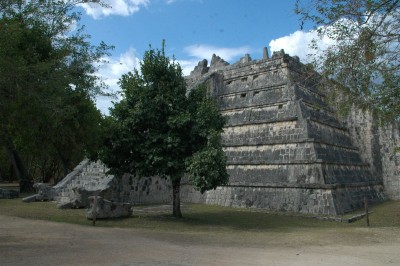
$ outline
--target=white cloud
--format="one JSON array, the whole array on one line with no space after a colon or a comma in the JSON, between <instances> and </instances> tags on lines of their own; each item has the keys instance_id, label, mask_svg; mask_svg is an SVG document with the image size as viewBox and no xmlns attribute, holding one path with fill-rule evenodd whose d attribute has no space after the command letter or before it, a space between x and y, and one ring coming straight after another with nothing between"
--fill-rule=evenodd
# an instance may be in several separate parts
<instances>
[{"instance_id":1,"label":"white cloud","mask_svg":"<svg viewBox=\"0 0 400 266\"><path fill-rule=\"evenodd\" d=\"M177 61L180 65L182 68L183 75L188 76L190 73L195 67L201 59L195 59L191 60L177 60Z\"/></svg>"},{"instance_id":2,"label":"white cloud","mask_svg":"<svg viewBox=\"0 0 400 266\"><path fill-rule=\"evenodd\" d=\"M119 87L117 83L121 76L126 73L133 70L135 68L139 69L140 58L137 57L137 53L135 49L131 47L124 53L116 57L108 57L103 59L109 62L100 66L97 75L102 78L105 83L109 86L109 91L114 93L120 91ZM250 48L246 46L235 48L228 48L205 45L194 45L184 48L185 52L191 57L186 60L177 60L183 70L183 75L189 75L200 60L205 59L210 60L214 53L227 61L229 61L250 52ZM105 114L108 114L108 108L112 106L112 98L100 96L96 100L97 107Z\"/></svg>"},{"instance_id":3,"label":"white cloud","mask_svg":"<svg viewBox=\"0 0 400 266\"><path fill-rule=\"evenodd\" d=\"M115 93L120 91L118 84L117 84L122 75L139 67L140 60L137 58L135 49L131 47L124 53L115 58L104 58L105 61L108 61L108 63L101 65L99 68L97 75L102 78L105 84L109 86L109 92ZM108 108L112 106L111 99L110 97L105 97L101 96L96 99L97 106L103 113L108 114Z\"/></svg>"},{"instance_id":4,"label":"white cloud","mask_svg":"<svg viewBox=\"0 0 400 266\"><path fill-rule=\"evenodd\" d=\"M98 19L105 16L114 15L128 16L134 13L139 11L141 7L147 7L151 0L109 0L106 2L109 7L103 7L97 4L89 3L83 3L79 5L85 9L86 13L91 16L95 19Z\"/></svg>"},{"instance_id":5,"label":"white cloud","mask_svg":"<svg viewBox=\"0 0 400 266\"><path fill-rule=\"evenodd\" d=\"M190 73L198 63L201 60L206 59L210 62L213 54L219 56L226 61L230 62L234 59L240 56L244 56L245 54L250 52L251 49L247 46L229 48L225 47L220 47L208 45L199 44L188 46L184 48L184 52L189 55L193 59L183 60L177 60L181 66L183 70L183 75L189 75Z\"/></svg>"},{"instance_id":6,"label":"white cloud","mask_svg":"<svg viewBox=\"0 0 400 266\"><path fill-rule=\"evenodd\" d=\"M226 61L230 61L236 57L238 56L242 56L245 54L250 52L250 48L247 46L238 47L234 48L219 47L207 45L199 44L195 44L197 45L192 45L184 48L184 51L190 56L195 57L199 59L210 59L214 53L219 56Z\"/></svg>"},{"instance_id":7,"label":"white cloud","mask_svg":"<svg viewBox=\"0 0 400 266\"><path fill-rule=\"evenodd\" d=\"M318 36L318 32L314 31L305 32L301 31L297 31L289 35L273 40L269 43L270 51L278 51L284 49L286 54L287 53L293 56L298 56L303 63L310 62L309 54L314 54L316 51L311 48L310 46L313 39L318 40L317 45L318 43L318 51L321 52L331 45L334 44L334 40L324 37L321 40Z\"/></svg>"}]
</instances>

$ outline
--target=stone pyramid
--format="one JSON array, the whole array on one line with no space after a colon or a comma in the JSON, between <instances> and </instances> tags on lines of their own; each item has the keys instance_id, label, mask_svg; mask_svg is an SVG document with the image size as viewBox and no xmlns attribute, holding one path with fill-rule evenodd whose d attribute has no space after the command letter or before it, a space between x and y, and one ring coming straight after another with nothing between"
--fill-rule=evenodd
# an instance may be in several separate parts
<instances>
[{"instance_id":1,"label":"stone pyramid","mask_svg":"<svg viewBox=\"0 0 400 266\"><path fill-rule=\"evenodd\" d=\"M263 208L273 210L334 215L345 213L363 207L365 197L372 203L384 200L382 181L371 174L369 165L362 161L358 149L354 147L348 131L337 118L334 110L328 105L325 95L314 86L319 79L305 77L305 67L297 57L290 57L282 51L276 52L269 58L265 48L263 60L252 60L248 54L237 63L229 65L220 58L214 55L209 68L206 60L201 61L188 78L188 82L192 88L202 83L208 84L213 96L217 99L220 110L227 120L222 139L228 162L227 169L230 176L229 184L201 195L189 186L183 190L183 199L190 202L217 204L227 206Z\"/></svg>"}]
</instances>

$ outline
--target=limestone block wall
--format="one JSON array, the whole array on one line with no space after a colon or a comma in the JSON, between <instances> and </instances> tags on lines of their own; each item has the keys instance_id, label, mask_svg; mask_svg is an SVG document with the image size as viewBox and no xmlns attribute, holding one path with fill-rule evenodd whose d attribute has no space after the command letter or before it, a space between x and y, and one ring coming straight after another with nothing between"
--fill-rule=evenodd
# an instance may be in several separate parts
<instances>
[{"instance_id":1,"label":"limestone block wall","mask_svg":"<svg viewBox=\"0 0 400 266\"><path fill-rule=\"evenodd\" d=\"M396 200L400 200L400 152L396 152L395 148L400 146L400 125L395 123L382 126L378 126L376 119L368 112L353 107L345 121L347 124L352 141L356 147L360 148L360 154L363 160L370 164L373 176L382 180L385 188L385 193L389 199Z\"/></svg>"},{"instance_id":2,"label":"limestone block wall","mask_svg":"<svg viewBox=\"0 0 400 266\"><path fill-rule=\"evenodd\" d=\"M382 172L385 189L388 198L395 200L400 200L400 151L395 152L395 147L400 148L400 126L392 124L380 129L379 132L379 138L380 148L382 159Z\"/></svg>"},{"instance_id":3,"label":"limestone block wall","mask_svg":"<svg viewBox=\"0 0 400 266\"><path fill-rule=\"evenodd\" d=\"M93 194L100 192L100 196L107 199L118 199L118 182L114 176L106 174L107 168L100 161L92 162L86 159L77 166L74 170L55 186L53 188L58 192L58 197L56 198L58 205L63 205L77 199L80 200L81 195L79 191L80 189L84 189L89 194ZM86 202L88 199L81 199L82 202Z\"/></svg>"},{"instance_id":4,"label":"limestone block wall","mask_svg":"<svg viewBox=\"0 0 400 266\"><path fill-rule=\"evenodd\" d=\"M380 182L382 181L371 174L368 164L361 164L357 165L351 164L346 165L340 164L341 165L335 164L322 164L322 175L324 176L324 180L325 184L339 184L358 183L373 182L371 183Z\"/></svg>"},{"instance_id":5,"label":"limestone block wall","mask_svg":"<svg viewBox=\"0 0 400 266\"><path fill-rule=\"evenodd\" d=\"M334 144L338 146L351 147L352 145L352 140L348 130L342 127L332 127L320 122L314 120L309 120L307 124L307 128L308 136L320 142ZM363 160L365 158L362 156Z\"/></svg>"},{"instance_id":6,"label":"limestone block wall","mask_svg":"<svg viewBox=\"0 0 400 266\"><path fill-rule=\"evenodd\" d=\"M225 186L207 192L202 195L190 187L185 187L182 191L182 197L188 201L193 202L218 205L230 207L251 208L260 208L275 211L284 211L306 213L316 213L330 215L336 215L336 210L333 201L333 197L332 190L312 189L289 187L275 187Z\"/></svg>"},{"instance_id":7,"label":"limestone block wall","mask_svg":"<svg viewBox=\"0 0 400 266\"><path fill-rule=\"evenodd\" d=\"M343 187L328 186L324 188L307 188L303 186L297 186L290 187L280 186L227 186L219 187L201 194L191 186L183 186L181 194L183 201L232 207L247 208L260 208L272 211L283 211L329 215L334 215L341 214L362 208L364 197L368 198L370 203L381 202L384 193L381 185L369 185L367 186L341 186Z\"/></svg>"},{"instance_id":8,"label":"limestone block wall","mask_svg":"<svg viewBox=\"0 0 400 266\"><path fill-rule=\"evenodd\" d=\"M259 186L263 185L276 186L280 187L283 184L308 184L323 183L323 179L320 166L316 164L292 163L288 164L268 164L256 165L258 164L250 165L249 164L243 165L227 165L227 171L230 177L229 182L230 185L235 185L250 186L255 185Z\"/></svg>"},{"instance_id":9,"label":"limestone block wall","mask_svg":"<svg viewBox=\"0 0 400 266\"><path fill-rule=\"evenodd\" d=\"M127 202L135 204L151 204L168 203L172 202L172 187L170 181L162 178L156 177L145 177L139 179L133 175L125 174L120 181L120 196L123 200L123 202Z\"/></svg>"},{"instance_id":10,"label":"limestone block wall","mask_svg":"<svg viewBox=\"0 0 400 266\"><path fill-rule=\"evenodd\" d=\"M334 197L335 201L342 203L340 204L335 204L337 213L344 213L363 208L364 206L364 198L367 198L369 202L373 204L381 201L386 198L385 195L383 186L379 184L375 185L351 186L344 186L334 189Z\"/></svg>"},{"instance_id":11,"label":"limestone block wall","mask_svg":"<svg viewBox=\"0 0 400 266\"><path fill-rule=\"evenodd\" d=\"M378 134L378 127L374 124L372 115L368 112L363 111L360 109L353 107L345 121L351 138L352 143L360 150L360 155L364 162L370 164L372 174L382 177L382 168L380 150L379 138L375 138Z\"/></svg>"},{"instance_id":12,"label":"limestone block wall","mask_svg":"<svg viewBox=\"0 0 400 266\"><path fill-rule=\"evenodd\" d=\"M227 170L230 177L228 185L201 195L186 184L183 193L183 200L237 207L250 207L311 213L330 214L340 214L360 207L363 203L363 197L367 196L372 203L384 200L385 196L382 192L382 179L371 174L370 167L360 155L360 150L353 145L352 135L342 122L338 120L334 110L327 103L325 95L317 90L318 79L316 74L304 77L310 73L303 70L303 66L297 58L290 57L282 51L273 54L271 59L267 58L257 61L252 60L247 56L234 65L219 68L218 73L206 73L198 81L208 84L212 94L216 99L222 114L228 119L222 135L222 141L227 158Z\"/></svg>"},{"instance_id":13,"label":"limestone block wall","mask_svg":"<svg viewBox=\"0 0 400 266\"><path fill-rule=\"evenodd\" d=\"M311 103L316 106L320 108L323 108L329 110L331 109L325 100L325 96L322 94L304 86L298 85L294 86L294 90L296 97L300 99L301 98L304 102Z\"/></svg>"},{"instance_id":14,"label":"limestone block wall","mask_svg":"<svg viewBox=\"0 0 400 266\"><path fill-rule=\"evenodd\" d=\"M100 191L100 196L105 199L116 202L126 202L134 204L143 204L170 203L172 200L172 189L169 181L156 177L148 177L139 179L132 175L126 174L120 178L107 174L108 169L101 161L93 162L88 160L84 160L67 176L54 187L58 192L57 202L61 205L75 199L82 195L77 195L79 189L84 189L88 195Z\"/></svg>"},{"instance_id":15,"label":"limestone block wall","mask_svg":"<svg viewBox=\"0 0 400 266\"><path fill-rule=\"evenodd\" d=\"M319 107L315 105L312 105L303 101L302 102L304 103L300 104L302 115L310 120L325 124L332 127L338 128L342 128L343 126L338 120L335 114L329 110L324 109Z\"/></svg>"},{"instance_id":16,"label":"limestone block wall","mask_svg":"<svg viewBox=\"0 0 400 266\"><path fill-rule=\"evenodd\" d=\"M262 143L267 144L272 144L292 141L306 138L305 130L306 124L302 123L298 123L296 119L291 121L287 121L272 123L267 123L256 125L252 124L248 124L233 126L226 126L222 135L222 144L225 146L230 146L257 145Z\"/></svg>"}]
</instances>

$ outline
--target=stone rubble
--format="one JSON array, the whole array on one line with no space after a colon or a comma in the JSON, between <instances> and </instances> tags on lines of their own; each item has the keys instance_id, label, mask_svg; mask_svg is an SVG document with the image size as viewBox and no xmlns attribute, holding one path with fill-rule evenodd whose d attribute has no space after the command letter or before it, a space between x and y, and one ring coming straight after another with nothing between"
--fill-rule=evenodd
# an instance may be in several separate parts
<instances>
[{"instance_id":1,"label":"stone rubble","mask_svg":"<svg viewBox=\"0 0 400 266\"><path fill-rule=\"evenodd\" d=\"M128 203L114 202L104 199L101 197L97 197L97 201L94 205L95 196L90 196L89 198L90 204L87 210L86 215L87 219L93 220L93 218L98 219L115 218L119 218L128 217L132 216L132 204ZM94 209L95 205L97 207Z\"/></svg>"},{"instance_id":2,"label":"stone rubble","mask_svg":"<svg viewBox=\"0 0 400 266\"><path fill-rule=\"evenodd\" d=\"M36 190L37 192L38 193L24 198L21 200L24 202L46 201L51 201L55 199L57 195L57 191L50 186L44 183L37 183L33 185Z\"/></svg>"}]
</instances>

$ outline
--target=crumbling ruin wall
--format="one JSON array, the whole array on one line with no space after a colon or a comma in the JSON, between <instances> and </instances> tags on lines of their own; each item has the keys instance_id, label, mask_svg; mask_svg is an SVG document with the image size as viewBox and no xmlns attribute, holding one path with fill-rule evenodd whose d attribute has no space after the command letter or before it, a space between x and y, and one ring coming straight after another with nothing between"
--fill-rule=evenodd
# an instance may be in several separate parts
<instances>
[{"instance_id":1,"label":"crumbling ruin wall","mask_svg":"<svg viewBox=\"0 0 400 266\"><path fill-rule=\"evenodd\" d=\"M172 203L172 187L170 181L162 178L156 177L148 177L138 178L134 176L129 174L125 174L120 180L120 198L123 199L123 202L129 202L135 204L151 204Z\"/></svg>"},{"instance_id":2,"label":"crumbling ruin wall","mask_svg":"<svg viewBox=\"0 0 400 266\"><path fill-rule=\"evenodd\" d=\"M372 173L383 180L384 188L388 199L395 200L400 200L400 152L395 149L400 147L400 125L395 123L391 123L384 125L380 125L378 120L369 112L353 107L346 119L346 123L350 133L353 144L360 149L360 153L364 161L370 164Z\"/></svg>"},{"instance_id":3,"label":"crumbling ruin wall","mask_svg":"<svg viewBox=\"0 0 400 266\"><path fill-rule=\"evenodd\" d=\"M56 200L59 206L65 208L89 207L89 196L100 195L103 199L115 202L138 204L165 203L171 202L172 194L171 185L167 180L156 177L148 177L139 179L132 175L126 174L119 178L112 175L107 174L108 169L101 161L92 162L86 159L79 164L76 168L53 188L57 193Z\"/></svg>"},{"instance_id":4,"label":"crumbling ruin wall","mask_svg":"<svg viewBox=\"0 0 400 266\"><path fill-rule=\"evenodd\" d=\"M391 124L380 128L379 131L380 154L382 159L382 174L385 190L385 192L389 199L396 200L400 200L400 151L395 149L400 147L400 126L395 124Z\"/></svg>"},{"instance_id":5,"label":"crumbling ruin wall","mask_svg":"<svg viewBox=\"0 0 400 266\"><path fill-rule=\"evenodd\" d=\"M222 141L227 158L227 170L230 177L228 185L201 195L190 186L186 186L182 191L183 199L192 202L216 204L227 206L263 208L271 210L291 211L307 213L332 214L341 214L362 207L365 196L371 202L378 202L385 199L382 178L378 176L361 154L360 149L354 145L349 130L336 116L335 112L328 104L323 93L318 90L314 79L303 79L304 67L296 57L291 57L280 51L273 54L271 59L266 54L262 60L252 60L248 54L233 65L219 66L216 71L211 71L219 59L215 56L209 68L204 59L188 78L188 83L193 87L203 83L207 84L218 103L220 111L228 119L222 137Z\"/></svg>"}]
</instances>

